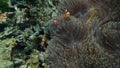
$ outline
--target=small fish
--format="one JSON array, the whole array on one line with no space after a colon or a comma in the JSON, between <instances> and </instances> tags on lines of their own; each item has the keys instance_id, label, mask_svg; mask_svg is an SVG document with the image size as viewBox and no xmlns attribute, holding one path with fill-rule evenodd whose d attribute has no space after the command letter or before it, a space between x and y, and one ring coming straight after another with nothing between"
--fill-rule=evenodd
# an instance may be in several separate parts
<instances>
[{"instance_id":1,"label":"small fish","mask_svg":"<svg viewBox=\"0 0 120 68\"><path fill-rule=\"evenodd\" d=\"M54 20L53 24L55 25L53 26L58 26L58 21L56 20Z\"/></svg>"},{"instance_id":2,"label":"small fish","mask_svg":"<svg viewBox=\"0 0 120 68\"><path fill-rule=\"evenodd\" d=\"M66 20L70 20L70 15L71 17L70 11L69 13L66 9L65 11L64 18Z\"/></svg>"}]
</instances>

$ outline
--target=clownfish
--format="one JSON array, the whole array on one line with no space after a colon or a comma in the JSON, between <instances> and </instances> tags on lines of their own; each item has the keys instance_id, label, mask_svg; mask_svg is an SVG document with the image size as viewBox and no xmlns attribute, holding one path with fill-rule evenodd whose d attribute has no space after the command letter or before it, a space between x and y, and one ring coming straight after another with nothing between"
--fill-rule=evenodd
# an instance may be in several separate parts
<instances>
[{"instance_id":1,"label":"clownfish","mask_svg":"<svg viewBox=\"0 0 120 68\"><path fill-rule=\"evenodd\" d=\"M54 20L53 25L56 26L58 25L58 21L56 20Z\"/></svg>"},{"instance_id":2,"label":"clownfish","mask_svg":"<svg viewBox=\"0 0 120 68\"><path fill-rule=\"evenodd\" d=\"M70 12L69 12L66 10L65 9L64 18L66 20L70 20L70 16L71 16Z\"/></svg>"}]
</instances>

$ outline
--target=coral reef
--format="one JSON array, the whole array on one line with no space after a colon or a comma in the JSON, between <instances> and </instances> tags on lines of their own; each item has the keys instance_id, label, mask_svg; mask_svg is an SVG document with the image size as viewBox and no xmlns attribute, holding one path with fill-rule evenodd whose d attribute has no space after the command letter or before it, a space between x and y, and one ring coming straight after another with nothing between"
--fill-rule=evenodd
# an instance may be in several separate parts
<instances>
[{"instance_id":1,"label":"coral reef","mask_svg":"<svg viewBox=\"0 0 120 68\"><path fill-rule=\"evenodd\" d=\"M11 67L13 67L13 63L14 62L10 61L12 57L11 55L12 49L16 44L16 42L15 38L8 38L10 39L0 40L0 64L1 62L0 67L4 68L7 67L13 68Z\"/></svg>"},{"instance_id":2,"label":"coral reef","mask_svg":"<svg viewBox=\"0 0 120 68\"><path fill-rule=\"evenodd\" d=\"M118 0L0 0L0 68L120 68L120 15L120 1Z\"/></svg>"},{"instance_id":3,"label":"coral reef","mask_svg":"<svg viewBox=\"0 0 120 68\"><path fill-rule=\"evenodd\" d=\"M0 67L3 68L9 67L10 68L43 68L48 66L45 62L46 56L45 58L45 53L44 53L46 49L47 45L47 40L49 36L47 35L47 31L45 28L47 27L46 24L50 20L56 15L59 9L58 6L59 1L55 0L1 0L0 3L0 48L1 46L0 53ZM6 61L3 63L2 65L2 61ZM5 64L8 63L10 64Z\"/></svg>"},{"instance_id":4,"label":"coral reef","mask_svg":"<svg viewBox=\"0 0 120 68\"><path fill-rule=\"evenodd\" d=\"M58 25L56 26L53 25L54 21L54 19L52 22L49 29L52 33L51 37L52 39L48 42L48 46L46 51L48 55L48 59L47 60L48 64L50 64L50 68L119 68L120 66L120 28L119 30L120 22L120 13L119 15L120 9L120 1L116 0L112 1L114 0L63 0L62 3L63 6L61 7L60 16L57 16L57 19L55 18L56 22L57 21ZM71 14L70 20L68 20L64 19L63 9L67 9ZM62 10L62 14L61 12Z\"/></svg>"}]
</instances>

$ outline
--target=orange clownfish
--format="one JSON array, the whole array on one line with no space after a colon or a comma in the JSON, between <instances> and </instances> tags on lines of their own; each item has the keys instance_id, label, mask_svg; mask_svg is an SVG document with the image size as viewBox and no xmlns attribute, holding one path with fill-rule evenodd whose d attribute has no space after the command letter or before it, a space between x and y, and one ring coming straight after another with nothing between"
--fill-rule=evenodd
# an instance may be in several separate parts
<instances>
[{"instance_id":1,"label":"orange clownfish","mask_svg":"<svg viewBox=\"0 0 120 68\"><path fill-rule=\"evenodd\" d=\"M66 20L70 20L70 15L71 17L70 11L69 13L66 9L64 16L65 21Z\"/></svg>"},{"instance_id":2,"label":"orange clownfish","mask_svg":"<svg viewBox=\"0 0 120 68\"><path fill-rule=\"evenodd\" d=\"M53 26L58 26L58 21L56 20L54 20L53 24L55 25Z\"/></svg>"}]
</instances>

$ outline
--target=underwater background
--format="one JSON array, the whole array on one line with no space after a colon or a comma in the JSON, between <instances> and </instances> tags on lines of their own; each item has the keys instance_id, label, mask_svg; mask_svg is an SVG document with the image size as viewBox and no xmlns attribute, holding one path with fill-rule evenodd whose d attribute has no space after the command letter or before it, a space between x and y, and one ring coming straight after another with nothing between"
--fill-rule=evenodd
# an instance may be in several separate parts
<instances>
[{"instance_id":1,"label":"underwater background","mask_svg":"<svg viewBox=\"0 0 120 68\"><path fill-rule=\"evenodd\" d=\"M0 68L120 68L120 0L0 0Z\"/></svg>"}]
</instances>

